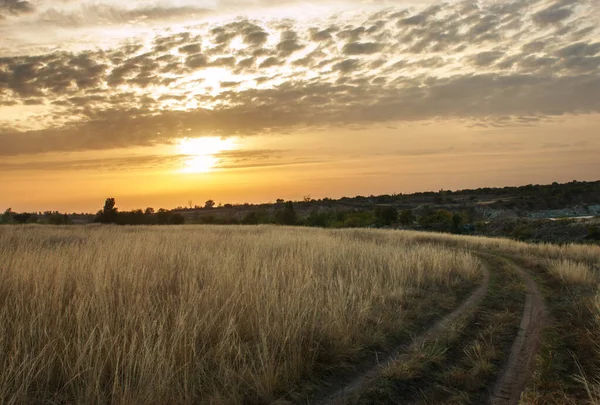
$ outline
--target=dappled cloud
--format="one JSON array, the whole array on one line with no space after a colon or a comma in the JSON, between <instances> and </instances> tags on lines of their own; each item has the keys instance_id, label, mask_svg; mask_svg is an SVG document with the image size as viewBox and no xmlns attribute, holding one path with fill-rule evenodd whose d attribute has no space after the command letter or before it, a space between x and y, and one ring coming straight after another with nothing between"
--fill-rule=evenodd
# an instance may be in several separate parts
<instances>
[{"instance_id":1,"label":"dappled cloud","mask_svg":"<svg viewBox=\"0 0 600 405\"><path fill-rule=\"evenodd\" d=\"M0 24L13 24L20 19L73 27L143 21L166 25L141 37L126 38L112 45L78 50L56 47L51 51L14 54L0 58L0 108L14 113L0 115L0 155L6 156L172 144L182 138L266 135L301 128L329 128L403 121L462 119L481 125L522 125L568 114L600 113L600 44L599 3L594 0L574 1L529 0L508 2L468 1L408 7L399 2L387 2L378 9L354 6L355 12L333 12L326 18L293 19L275 16L257 19L242 17L215 18L216 10L190 3L174 7L165 5L122 8L118 3L78 5L63 9L14 0L0 2ZM185 20L185 24L170 25L163 22Z\"/></svg>"}]
</instances>

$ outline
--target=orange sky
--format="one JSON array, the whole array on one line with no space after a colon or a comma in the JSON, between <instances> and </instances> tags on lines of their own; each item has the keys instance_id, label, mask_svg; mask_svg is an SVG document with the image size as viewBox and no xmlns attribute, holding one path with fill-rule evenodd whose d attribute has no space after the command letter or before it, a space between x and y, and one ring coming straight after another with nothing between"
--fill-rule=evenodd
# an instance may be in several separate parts
<instances>
[{"instance_id":1,"label":"orange sky","mask_svg":"<svg viewBox=\"0 0 600 405\"><path fill-rule=\"evenodd\" d=\"M600 6L592 0L575 3L557 0L455 2L395 1L370 4L350 0L327 3L291 1L276 9L261 1L236 2L133 2L125 9L116 2L10 2L0 6L0 160L0 210L95 212L107 197L115 197L120 209L187 206L188 201L201 205L209 198L224 203L273 201L277 198L291 199L333 197L597 179L600 166L600 51L598 19Z\"/></svg>"}]
</instances>

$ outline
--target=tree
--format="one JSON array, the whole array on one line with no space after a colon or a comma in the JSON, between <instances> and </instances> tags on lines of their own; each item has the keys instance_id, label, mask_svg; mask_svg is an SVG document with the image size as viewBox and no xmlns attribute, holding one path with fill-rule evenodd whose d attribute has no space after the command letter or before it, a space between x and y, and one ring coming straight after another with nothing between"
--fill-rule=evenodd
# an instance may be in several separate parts
<instances>
[{"instance_id":1,"label":"tree","mask_svg":"<svg viewBox=\"0 0 600 405\"><path fill-rule=\"evenodd\" d=\"M157 212L156 214L157 218L157 223L160 225L167 225L169 221L169 213L166 209L160 208Z\"/></svg>"},{"instance_id":2,"label":"tree","mask_svg":"<svg viewBox=\"0 0 600 405\"><path fill-rule=\"evenodd\" d=\"M13 212L11 208L7 208L4 213L2 217L2 223L6 224L14 222L13 221Z\"/></svg>"},{"instance_id":3,"label":"tree","mask_svg":"<svg viewBox=\"0 0 600 405\"><path fill-rule=\"evenodd\" d=\"M210 199L206 201L205 204L204 208L206 209L210 209L214 208L215 204L214 200Z\"/></svg>"},{"instance_id":4,"label":"tree","mask_svg":"<svg viewBox=\"0 0 600 405\"><path fill-rule=\"evenodd\" d=\"M276 201L277 204L284 204L285 200L284 202L284 199L278 198Z\"/></svg>"},{"instance_id":5,"label":"tree","mask_svg":"<svg viewBox=\"0 0 600 405\"><path fill-rule=\"evenodd\" d=\"M117 209L115 206L115 198L106 198L104 206L102 210L98 212L96 219L95 217L95 222L106 223L117 223L118 218L118 214Z\"/></svg>"},{"instance_id":6,"label":"tree","mask_svg":"<svg viewBox=\"0 0 600 405\"><path fill-rule=\"evenodd\" d=\"M246 225L255 225L259 224L260 219L258 214L254 211L251 211L246 214L242 220L242 223Z\"/></svg>"},{"instance_id":7,"label":"tree","mask_svg":"<svg viewBox=\"0 0 600 405\"><path fill-rule=\"evenodd\" d=\"M444 232L448 231L452 228L453 224L453 214L446 210L438 210L433 212L429 211L425 213L419 218L419 222L428 229L432 229L437 231Z\"/></svg>"},{"instance_id":8,"label":"tree","mask_svg":"<svg viewBox=\"0 0 600 405\"><path fill-rule=\"evenodd\" d=\"M588 232L587 238L592 240L599 241L600 241L600 227L597 225L593 225L589 227Z\"/></svg>"},{"instance_id":9,"label":"tree","mask_svg":"<svg viewBox=\"0 0 600 405\"><path fill-rule=\"evenodd\" d=\"M147 207L144 212L145 215L150 216L154 214L155 212L155 210L151 207Z\"/></svg>"},{"instance_id":10,"label":"tree","mask_svg":"<svg viewBox=\"0 0 600 405\"><path fill-rule=\"evenodd\" d=\"M32 218L33 214L29 213L22 213L18 214L14 214L13 217L14 222L21 224L29 223L30 219Z\"/></svg>"},{"instance_id":11,"label":"tree","mask_svg":"<svg viewBox=\"0 0 600 405\"><path fill-rule=\"evenodd\" d=\"M412 210L408 209L402 211L399 216L399 220L400 224L405 225L411 225L415 221L415 217Z\"/></svg>"},{"instance_id":12,"label":"tree","mask_svg":"<svg viewBox=\"0 0 600 405\"><path fill-rule=\"evenodd\" d=\"M168 223L172 225L181 225L185 223L185 218L182 214L176 213L174 213L170 215L170 217Z\"/></svg>"},{"instance_id":13,"label":"tree","mask_svg":"<svg viewBox=\"0 0 600 405\"><path fill-rule=\"evenodd\" d=\"M294 208L292 201L289 201L285 203L284 207L276 212L275 217L277 223L285 225L295 225L297 222L297 215Z\"/></svg>"},{"instance_id":14,"label":"tree","mask_svg":"<svg viewBox=\"0 0 600 405\"><path fill-rule=\"evenodd\" d=\"M62 213L55 211L57 212L49 212L45 213L46 219L47 217L47 222L52 225L64 225L68 224L69 220L69 218L67 214L60 214Z\"/></svg>"},{"instance_id":15,"label":"tree","mask_svg":"<svg viewBox=\"0 0 600 405\"><path fill-rule=\"evenodd\" d=\"M452 219L452 225L451 229L452 233L460 233L462 232L463 224L464 224L463 217L460 213L457 212L453 214Z\"/></svg>"},{"instance_id":16,"label":"tree","mask_svg":"<svg viewBox=\"0 0 600 405\"><path fill-rule=\"evenodd\" d=\"M398 219L398 212L393 206L389 206L384 208L378 207L376 208L375 213L377 219L377 223L382 226L388 226L397 221Z\"/></svg>"}]
</instances>

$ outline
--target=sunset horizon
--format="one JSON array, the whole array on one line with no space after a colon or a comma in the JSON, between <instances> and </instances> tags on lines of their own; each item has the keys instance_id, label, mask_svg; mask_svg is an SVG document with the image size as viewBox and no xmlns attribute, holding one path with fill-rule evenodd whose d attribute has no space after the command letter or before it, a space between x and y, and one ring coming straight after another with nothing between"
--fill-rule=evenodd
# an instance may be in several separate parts
<instances>
[{"instance_id":1,"label":"sunset horizon","mask_svg":"<svg viewBox=\"0 0 600 405\"><path fill-rule=\"evenodd\" d=\"M0 326L0 404L345 405L449 404L542 405L600 404L600 0L0 0Z\"/></svg>"},{"instance_id":2,"label":"sunset horizon","mask_svg":"<svg viewBox=\"0 0 600 405\"><path fill-rule=\"evenodd\" d=\"M596 180L600 169L600 37L600 3L591 0L455 1L404 0L375 2L348 0L329 2L205 1L96 1L4 0L0 8L0 210L94 212L106 197L115 197L123 209L187 206L188 200L200 205L209 198L222 203L267 203L281 197L285 200L399 193Z\"/></svg>"}]
</instances>

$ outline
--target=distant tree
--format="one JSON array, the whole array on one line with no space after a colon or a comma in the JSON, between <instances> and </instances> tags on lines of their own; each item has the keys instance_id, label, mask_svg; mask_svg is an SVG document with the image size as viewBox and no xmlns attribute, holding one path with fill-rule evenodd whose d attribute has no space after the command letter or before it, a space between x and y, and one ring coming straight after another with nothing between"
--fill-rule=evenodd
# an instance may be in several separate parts
<instances>
[{"instance_id":1,"label":"distant tree","mask_svg":"<svg viewBox=\"0 0 600 405\"><path fill-rule=\"evenodd\" d=\"M210 199L206 201L205 204L204 208L209 209L210 209L214 208L215 204L214 200Z\"/></svg>"},{"instance_id":2,"label":"distant tree","mask_svg":"<svg viewBox=\"0 0 600 405\"><path fill-rule=\"evenodd\" d=\"M58 212L54 212L49 215L47 219L49 224L54 225L64 225L68 224L69 220L69 218L67 214L61 214Z\"/></svg>"},{"instance_id":3,"label":"distant tree","mask_svg":"<svg viewBox=\"0 0 600 405\"><path fill-rule=\"evenodd\" d=\"M105 201L105 203L103 211L108 214L109 213L117 212L116 211L117 209L115 207L116 203L114 198L107 198Z\"/></svg>"},{"instance_id":4,"label":"distant tree","mask_svg":"<svg viewBox=\"0 0 600 405\"><path fill-rule=\"evenodd\" d=\"M318 211L319 210L313 210L308 216L305 220L305 224L308 226L315 227L326 227L327 225L327 213Z\"/></svg>"},{"instance_id":5,"label":"distant tree","mask_svg":"<svg viewBox=\"0 0 600 405\"><path fill-rule=\"evenodd\" d=\"M246 225L255 225L259 224L260 219L258 214L254 211L251 211L246 214L242 220L242 223Z\"/></svg>"},{"instance_id":6,"label":"distant tree","mask_svg":"<svg viewBox=\"0 0 600 405\"><path fill-rule=\"evenodd\" d=\"M588 232L587 238L592 240L599 241L600 241L600 227L597 225L593 225L589 227Z\"/></svg>"},{"instance_id":7,"label":"distant tree","mask_svg":"<svg viewBox=\"0 0 600 405\"><path fill-rule=\"evenodd\" d=\"M185 217L181 214L177 213L173 213L172 215L171 213L168 223L171 225L180 225L185 223Z\"/></svg>"},{"instance_id":8,"label":"distant tree","mask_svg":"<svg viewBox=\"0 0 600 405\"><path fill-rule=\"evenodd\" d=\"M13 221L13 216L14 214L11 208L7 208L2 216L2 223L6 224L14 222Z\"/></svg>"},{"instance_id":9,"label":"distant tree","mask_svg":"<svg viewBox=\"0 0 600 405\"><path fill-rule=\"evenodd\" d=\"M303 201L306 202L310 202L312 201L312 197L311 199L310 195L307 195L303 197Z\"/></svg>"},{"instance_id":10,"label":"distant tree","mask_svg":"<svg viewBox=\"0 0 600 405\"><path fill-rule=\"evenodd\" d=\"M15 223L22 224L28 223L31 218L33 214L27 213L22 213L16 214L16 212L13 216L13 219Z\"/></svg>"},{"instance_id":11,"label":"distant tree","mask_svg":"<svg viewBox=\"0 0 600 405\"><path fill-rule=\"evenodd\" d=\"M275 217L277 223L285 225L297 225L297 215L293 204L291 200L285 203L284 207L276 212Z\"/></svg>"},{"instance_id":12,"label":"distant tree","mask_svg":"<svg viewBox=\"0 0 600 405\"><path fill-rule=\"evenodd\" d=\"M262 209L255 211L249 211L242 219L241 223L247 225L267 224L273 222L271 217L267 211Z\"/></svg>"},{"instance_id":13,"label":"distant tree","mask_svg":"<svg viewBox=\"0 0 600 405\"><path fill-rule=\"evenodd\" d=\"M453 214L446 210L438 210L433 212L429 211L423 215L419 219L419 223L427 228L442 232L450 231L453 225Z\"/></svg>"},{"instance_id":14,"label":"distant tree","mask_svg":"<svg viewBox=\"0 0 600 405\"><path fill-rule=\"evenodd\" d=\"M152 207L147 207L144 212L145 215L149 216L154 215L155 211Z\"/></svg>"},{"instance_id":15,"label":"distant tree","mask_svg":"<svg viewBox=\"0 0 600 405\"><path fill-rule=\"evenodd\" d=\"M398 221L398 211L393 206L389 206L384 208L378 206L375 211L375 215L377 220L378 225L383 226L388 226Z\"/></svg>"},{"instance_id":16,"label":"distant tree","mask_svg":"<svg viewBox=\"0 0 600 405\"><path fill-rule=\"evenodd\" d=\"M216 224L217 222L217 218L213 215L203 215L203 216L199 218L199 223L206 224Z\"/></svg>"},{"instance_id":17,"label":"distant tree","mask_svg":"<svg viewBox=\"0 0 600 405\"><path fill-rule=\"evenodd\" d=\"M457 212L452 215L452 223L451 232L456 234L461 233L462 233L462 229L464 224L464 219L462 215Z\"/></svg>"},{"instance_id":18,"label":"distant tree","mask_svg":"<svg viewBox=\"0 0 600 405\"><path fill-rule=\"evenodd\" d=\"M167 225L169 222L169 212L165 209L161 208L156 212L157 222L160 225Z\"/></svg>"},{"instance_id":19,"label":"distant tree","mask_svg":"<svg viewBox=\"0 0 600 405\"><path fill-rule=\"evenodd\" d=\"M403 210L399 215L399 220L400 224L405 225L412 225L415 220L415 215L414 215L412 210L408 209L407 210Z\"/></svg>"},{"instance_id":20,"label":"distant tree","mask_svg":"<svg viewBox=\"0 0 600 405\"><path fill-rule=\"evenodd\" d=\"M284 199L278 198L276 201L277 204L284 204L285 200L284 202Z\"/></svg>"},{"instance_id":21,"label":"distant tree","mask_svg":"<svg viewBox=\"0 0 600 405\"><path fill-rule=\"evenodd\" d=\"M193 202L192 200L188 200L188 205L191 210L193 207Z\"/></svg>"},{"instance_id":22,"label":"distant tree","mask_svg":"<svg viewBox=\"0 0 600 405\"><path fill-rule=\"evenodd\" d=\"M107 198L104 205L103 209L99 212L94 222L107 223L117 223L118 217L117 209L115 206L115 198Z\"/></svg>"}]
</instances>

